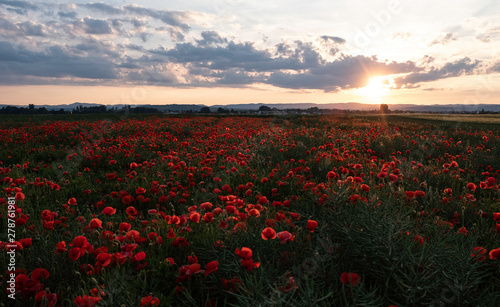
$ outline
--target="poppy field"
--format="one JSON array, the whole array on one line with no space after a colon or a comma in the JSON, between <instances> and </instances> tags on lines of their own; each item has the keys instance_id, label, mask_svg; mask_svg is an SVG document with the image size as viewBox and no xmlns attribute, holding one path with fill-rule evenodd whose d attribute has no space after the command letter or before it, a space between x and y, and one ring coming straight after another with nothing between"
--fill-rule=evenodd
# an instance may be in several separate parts
<instances>
[{"instance_id":1,"label":"poppy field","mask_svg":"<svg viewBox=\"0 0 500 307\"><path fill-rule=\"evenodd\" d=\"M1 249L0 260L1 306L423 306L500 306L500 133L498 125L471 125L384 116L361 117L351 116L156 116L93 119L67 116L64 120L30 121L3 121L0 125L0 166L2 193L0 200Z\"/></svg>"}]
</instances>

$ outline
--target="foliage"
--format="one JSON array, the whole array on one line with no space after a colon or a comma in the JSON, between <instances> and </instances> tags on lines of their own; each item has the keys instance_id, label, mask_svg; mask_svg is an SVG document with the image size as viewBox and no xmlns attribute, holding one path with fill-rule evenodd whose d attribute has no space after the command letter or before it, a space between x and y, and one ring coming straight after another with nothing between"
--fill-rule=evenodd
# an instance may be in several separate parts
<instances>
[{"instance_id":1,"label":"foliage","mask_svg":"<svg viewBox=\"0 0 500 307\"><path fill-rule=\"evenodd\" d=\"M477 127L455 123L444 126L422 119L402 119L391 115L378 117L298 116L279 117L126 115L90 118L83 116L52 120L46 117L1 124L0 170L4 195L0 200L0 226L7 229L8 197L16 197L15 224L16 301L10 301L5 290L0 295L0 301L25 306L67 306L82 304L105 306L207 305L236 306L264 305L313 306L495 306L500 304L499 246L500 220L498 179L500 170L498 125ZM1 242L0 264L9 263L9 247L7 241ZM1 276L2 287L8 284L8 275Z\"/></svg>"}]
</instances>

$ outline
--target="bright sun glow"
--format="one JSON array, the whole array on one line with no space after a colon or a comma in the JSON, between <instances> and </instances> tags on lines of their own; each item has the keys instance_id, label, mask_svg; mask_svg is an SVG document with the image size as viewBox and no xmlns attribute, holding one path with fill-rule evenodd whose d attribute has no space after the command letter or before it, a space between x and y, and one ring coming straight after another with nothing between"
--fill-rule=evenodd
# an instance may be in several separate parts
<instances>
[{"instance_id":1,"label":"bright sun glow","mask_svg":"<svg viewBox=\"0 0 500 307\"><path fill-rule=\"evenodd\" d=\"M391 85L389 83L386 77L380 76L376 77L372 77L366 86L357 90L357 94L365 96L370 100L375 101L379 101L381 98L389 93Z\"/></svg>"}]
</instances>

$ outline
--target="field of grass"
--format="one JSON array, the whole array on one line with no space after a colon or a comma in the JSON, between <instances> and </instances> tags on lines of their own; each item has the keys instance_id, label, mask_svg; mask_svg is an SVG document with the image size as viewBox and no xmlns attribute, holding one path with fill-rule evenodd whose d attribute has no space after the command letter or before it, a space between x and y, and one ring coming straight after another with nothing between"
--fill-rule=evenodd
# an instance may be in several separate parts
<instances>
[{"instance_id":1,"label":"field of grass","mask_svg":"<svg viewBox=\"0 0 500 307\"><path fill-rule=\"evenodd\" d=\"M460 123L460 122L467 123L493 124L500 124L500 114L437 114L417 113L412 114L408 114L394 115L399 116L406 118L415 119L422 119L434 121L448 121Z\"/></svg>"},{"instance_id":2,"label":"field of grass","mask_svg":"<svg viewBox=\"0 0 500 307\"><path fill-rule=\"evenodd\" d=\"M0 196L0 226L4 235L0 240L0 283L5 290L0 295L0 306L388 306L500 306L500 192L497 181L500 175L500 130L493 115L491 122L445 121L435 115L402 115L378 116L172 116L168 115L108 116L9 117L0 121L0 182L4 194Z\"/></svg>"}]
</instances>

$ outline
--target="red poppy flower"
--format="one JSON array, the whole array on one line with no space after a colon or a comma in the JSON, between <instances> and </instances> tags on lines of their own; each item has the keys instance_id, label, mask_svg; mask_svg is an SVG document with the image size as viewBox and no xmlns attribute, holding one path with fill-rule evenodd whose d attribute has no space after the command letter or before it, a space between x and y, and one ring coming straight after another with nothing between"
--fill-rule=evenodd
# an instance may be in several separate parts
<instances>
[{"instance_id":1,"label":"red poppy flower","mask_svg":"<svg viewBox=\"0 0 500 307\"><path fill-rule=\"evenodd\" d=\"M79 296L74 300L75 304L79 307L93 307L97 305L97 303L102 299L99 297L94 297L86 295L82 296L84 297Z\"/></svg>"},{"instance_id":2,"label":"red poppy flower","mask_svg":"<svg viewBox=\"0 0 500 307\"><path fill-rule=\"evenodd\" d=\"M468 183L466 187L473 192L477 189L477 186L473 183Z\"/></svg>"},{"instance_id":3,"label":"red poppy flower","mask_svg":"<svg viewBox=\"0 0 500 307\"><path fill-rule=\"evenodd\" d=\"M201 265L197 263L192 264L188 265L183 265L179 270L179 275L176 280L176 282L181 282L186 281L190 279L192 275L203 272L203 270L201 270Z\"/></svg>"},{"instance_id":4,"label":"red poppy flower","mask_svg":"<svg viewBox=\"0 0 500 307\"><path fill-rule=\"evenodd\" d=\"M156 297L152 297L154 296L150 295L146 297L142 297L141 300L140 307L149 306L159 306L160 302L160 300Z\"/></svg>"},{"instance_id":5,"label":"red poppy flower","mask_svg":"<svg viewBox=\"0 0 500 307\"><path fill-rule=\"evenodd\" d=\"M278 238L282 241L279 243L283 244L287 242L292 241L294 240L295 236L291 234L291 233L287 231L282 231L284 232L280 232L277 234Z\"/></svg>"},{"instance_id":6,"label":"red poppy flower","mask_svg":"<svg viewBox=\"0 0 500 307\"><path fill-rule=\"evenodd\" d=\"M360 284L361 282L361 278L358 274L354 273L350 273L345 272L340 275L340 281L344 284L354 287Z\"/></svg>"},{"instance_id":7,"label":"red poppy flower","mask_svg":"<svg viewBox=\"0 0 500 307\"><path fill-rule=\"evenodd\" d=\"M87 242L87 238L84 236L78 236L74 238L72 244L70 244L70 246L81 247L83 247Z\"/></svg>"},{"instance_id":8,"label":"red poppy flower","mask_svg":"<svg viewBox=\"0 0 500 307\"><path fill-rule=\"evenodd\" d=\"M459 228L458 232L459 234L463 234L463 235L467 236L468 232L469 231L465 228L467 227L462 227L460 228Z\"/></svg>"},{"instance_id":9,"label":"red poppy flower","mask_svg":"<svg viewBox=\"0 0 500 307\"><path fill-rule=\"evenodd\" d=\"M90 222L89 225L90 229L102 228L102 222L101 220L97 218L93 218Z\"/></svg>"},{"instance_id":10,"label":"red poppy flower","mask_svg":"<svg viewBox=\"0 0 500 307\"><path fill-rule=\"evenodd\" d=\"M125 222L121 222L123 223L120 223L119 227L119 231L121 232L125 231L125 232L130 230L131 228L131 224Z\"/></svg>"},{"instance_id":11,"label":"red poppy flower","mask_svg":"<svg viewBox=\"0 0 500 307\"><path fill-rule=\"evenodd\" d=\"M498 249L494 249L489 252L489 258L493 260L499 259L500 257L500 248L496 248Z\"/></svg>"},{"instance_id":12,"label":"red poppy flower","mask_svg":"<svg viewBox=\"0 0 500 307\"><path fill-rule=\"evenodd\" d=\"M500 213L498 212L492 213L493 215L493 217L496 222L500 222Z\"/></svg>"},{"instance_id":13,"label":"red poppy flower","mask_svg":"<svg viewBox=\"0 0 500 307\"><path fill-rule=\"evenodd\" d=\"M269 202L266 196L261 196L258 200L259 204L267 204Z\"/></svg>"},{"instance_id":14,"label":"red poppy flower","mask_svg":"<svg viewBox=\"0 0 500 307\"><path fill-rule=\"evenodd\" d=\"M276 238L276 234L275 230L269 227L267 227L261 232L261 236L263 240L274 239Z\"/></svg>"},{"instance_id":15,"label":"red poppy flower","mask_svg":"<svg viewBox=\"0 0 500 307\"><path fill-rule=\"evenodd\" d=\"M137 261L141 261L145 259L146 257L146 255L144 251L142 251L138 253L134 256L134 260Z\"/></svg>"},{"instance_id":16,"label":"red poppy flower","mask_svg":"<svg viewBox=\"0 0 500 307\"><path fill-rule=\"evenodd\" d=\"M71 205L76 205L77 201L76 198L71 198L68 200L68 204Z\"/></svg>"},{"instance_id":17,"label":"red poppy flower","mask_svg":"<svg viewBox=\"0 0 500 307\"><path fill-rule=\"evenodd\" d=\"M379 178L384 178L388 176L387 172L381 172L377 175L378 177Z\"/></svg>"},{"instance_id":18,"label":"red poppy flower","mask_svg":"<svg viewBox=\"0 0 500 307\"><path fill-rule=\"evenodd\" d=\"M472 252L471 255L472 258L477 258L477 260L478 262L483 261L486 259L485 253L486 255L487 251L485 248L481 247L474 247Z\"/></svg>"},{"instance_id":19,"label":"red poppy flower","mask_svg":"<svg viewBox=\"0 0 500 307\"><path fill-rule=\"evenodd\" d=\"M260 262L254 262L253 259L241 259L240 261L243 267L248 271L252 271L253 268L258 268L260 266Z\"/></svg>"},{"instance_id":20,"label":"red poppy flower","mask_svg":"<svg viewBox=\"0 0 500 307\"><path fill-rule=\"evenodd\" d=\"M65 252L67 251L66 246L66 242L64 241L60 241L62 242L58 242L56 246L57 246L57 248L55 252L53 253L60 253Z\"/></svg>"},{"instance_id":21,"label":"red poppy flower","mask_svg":"<svg viewBox=\"0 0 500 307\"><path fill-rule=\"evenodd\" d=\"M171 266L175 264L175 260L173 258L169 257L165 259L164 262L169 264Z\"/></svg>"},{"instance_id":22,"label":"red poppy flower","mask_svg":"<svg viewBox=\"0 0 500 307\"><path fill-rule=\"evenodd\" d=\"M422 236L418 235L417 234L414 238L414 241L418 243L421 247L424 243L424 238Z\"/></svg>"},{"instance_id":23,"label":"red poppy flower","mask_svg":"<svg viewBox=\"0 0 500 307\"><path fill-rule=\"evenodd\" d=\"M246 260L247 260L251 258L253 253L251 249L243 246L241 250L237 248L236 248L235 252L241 259Z\"/></svg>"},{"instance_id":24,"label":"red poppy flower","mask_svg":"<svg viewBox=\"0 0 500 307\"><path fill-rule=\"evenodd\" d=\"M189 214L189 220L194 223L199 223L199 221L201 217L201 215L197 212L194 211Z\"/></svg>"},{"instance_id":25,"label":"red poppy flower","mask_svg":"<svg viewBox=\"0 0 500 307\"><path fill-rule=\"evenodd\" d=\"M102 252L103 253L99 253L96 258L97 261L95 265L96 267L100 266L104 267L108 266L111 262L111 258L112 258L111 254L106 253Z\"/></svg>"},{"instance_id":26,"label":"red poppy flower","mask_svg":"<svg viewBox=\"0 0 500 307\"><path fill-rule=\"evenodd\" d=\"M307 226L307 228L310 232L314 232L314 229L317 227L318 223L317 221L312 220L308 220L307 223L306 228Z\"/></svg>"},{"instance_id":27,"label":"red poppy flower","mask_svg":"<svg viewBox=\"0 0 500 307\"><path fill-rule=\"evenodd\" d=\"M102 214L110 216L115 214L116 213L116 209L111 207L106 207L106 209L105 207L101 213L102 213Z\"/></svg>"},{"instance_id":28,"label":"red poppy flower","mask_svg":"<svg viewBox=\"0 0 500 307\"><path fill-rule=\"evenodd\" d=\"M129 205L135 201L134 197L133 197L130 195L125 195L122 199L122 203L126 205Z\"/></svg>"},{"instance_id":29,"label":"red poppy flower","mask_svg":"<svg viewBox=\"0 0 500 307\"><path fill-rule=\"evenodd\" d=\"M26 248L32 245L32 238L27 238L23 239L20 239L19 241L24 249L25 248Z\"/></svg>"},{"instance_id":30,"label":"red poppy flower","mask_svg":"<svg viewBox=\"0 0 500 307\"><path fill-rule=\"evenodd\" d=\"M206 267L205 271L204 276L208 276L207 275L218 270L218 261L210 261L206 266Z\"/></svg>"},{"instance_id":31,"label":"red poppy flower","mask_svg":"<svg viewBox=\"0 0 500 307\"><path fill-rule=\"evenodd\" d=\"M44 268L37 268L32 272L31 277L34 280L41 281L39 280L45 279L49 277L49 271Z\"/></svg>"},{"instance_id":32,"label":"red poppy flower","mask_svg":"<svg viewBox=\"0 0 500 307\"><path fill-rule=\"evenodd\" d=\"M126 213L131 216L135 216L137 213L136 209L132 206L126 208Z\"/></svg>"},{"instance_id":33,"label":"red poppy flower","mask_svg":"<svg viewBox=\"0 0 500 307\"><path fill-rule=\"evenodd\" d=\"M17 192L15 195L15 200L20 201L24 200L25 199L25 195L21 192Z\"/></svg>"},{"instance_id":34,"label":"red poppy flower","mask_svg":"<svg viewBox=\"0 0 500 307\"><path fill-rule=\"evenodd\" d=\"M57 303L60 298L58 294L54 293L47 292L44 290L40 291L35 295L35 301L41 303L45 300L47 302L47 306L50 307L56 306Z\"/></svg>"},{"instance_id":35,"label":"red poppy flower","mask_svg":"<svg viewBox=\"0 0 500 307\"><path fill-rule=\"evenodd\" d=\"M76 261L82 254L81 251L82 249L78 247L74 247L70 249L68 253L69 257L72 261Z\"/></svg>"},{"instance_id":36,"label":"red poppy flower","mask_svg":"<svg viewBox=\"0 0 500 307\"><path fill-rule=\"evenodd\" d=\"M399 177L393 174L389 174L389 178L391 182L393 182L397 180L398 178Z\"/></svg>"}]
</instances>

